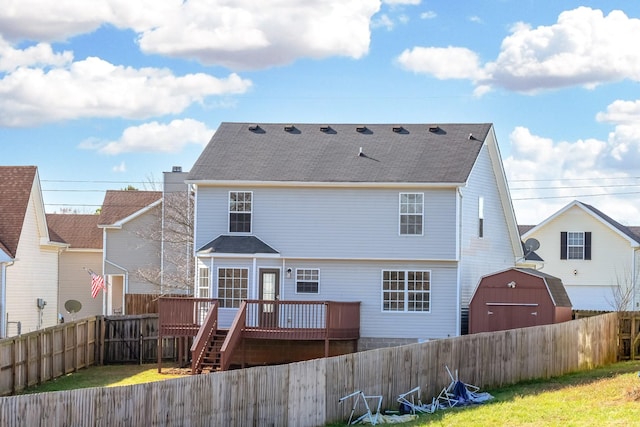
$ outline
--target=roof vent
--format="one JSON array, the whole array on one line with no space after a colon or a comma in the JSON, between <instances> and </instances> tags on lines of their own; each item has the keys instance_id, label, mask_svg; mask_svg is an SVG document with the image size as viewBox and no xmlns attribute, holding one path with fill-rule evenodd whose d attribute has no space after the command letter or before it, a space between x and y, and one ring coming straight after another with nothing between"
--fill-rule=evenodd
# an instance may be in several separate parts
<instances>
[{"instance_id":1,"label":"roof vent","mask_svg":"<svg viewBox=\"0 0 640 427\"><path fill-rule=\"evenodd\" d=\"M172 172L176 173L178 172L182 172L182 167L180 166L173 166L172 168Z\"/></svg>"},{"instance_id":2,"label":"roof vent","mask_svg":"<svg viewBox=\"0 0 640 427\"><path fill-rule=\"evenodd\" d=\"M429 128L429 132L437 133L440 129L438 125L430 125Z\"/></svg>"},{"instance_id":3,"label":"roof vent","mask_svg":"<svg viewBox=\"0 0 640 427\"><path fill-rule=\"evenodd\" d=\"M402 126L393 126L392 128L393 132L398 133L402 132L404 130Z\"/></svg>"},{"instance_id":4,"label":"roof vent","mask_svg":"<svg viewBox=\"0 0 640 427\"><path fill-rule=\"evenodd\" d=\"M328 125L321 125L320 127L320 131L325 132L327 132L332 128Z\"/></svg>"},{"instance_id":5,"label":"roof vent","mask_svg":"<svg viewBox=\"0 0 640 427\"><path fill-rule=\"evenodd\" d=\"M476 139L473 135L472 133L469 133L468 139L471 140L476 140Z\"/></svg>"},{"instance_id":6,"label":"roof vent","mask_svg":"<svg viewBox=\"0 0 640 427\"><path fill-rule=\"evenodd\" d=\"M285 131L290 132L294 130L295 128L296 127L292 124L288 124L290 125L285 125L284 128Z\"/></svg>"},{"instance_id":7,"label":"roof vent","mask_svg":"<svg viewBox=\"0 0 640 427\"><path fill-rule=\"evenodd\" d=\"M251 131L258 131L260 128L261 127L257 124L251 124L253 125L249 125L248 128Z\"/></svg>"},{"instance_id":8,"label":"roof vent","mask_svg":"<svg viewBox=\"0 0 640 427\"><path fill-rule=\"evenodd\" d=\"M358 156L363 157L366 155L363 152L363 148L361 147L359 148L359 152Z\"/></svg>"},{"instance_id":9,"label":"roof vent","mask_svg":"<svg viewBox=\"0 0 640 427\"><path fill-rule=\"evenodd\" d=\"M367 127L365 126L357 126L356 129L357 132L362 133L366 131L367 129Z\"/></svg>"}]
</instances>

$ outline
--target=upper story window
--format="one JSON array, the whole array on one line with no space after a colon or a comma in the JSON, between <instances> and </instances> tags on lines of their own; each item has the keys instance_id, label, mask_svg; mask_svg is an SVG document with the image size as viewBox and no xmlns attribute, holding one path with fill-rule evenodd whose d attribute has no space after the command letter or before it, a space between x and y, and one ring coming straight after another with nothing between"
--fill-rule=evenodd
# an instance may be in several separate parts
<instances>
[{"instance_id":1,"label":"upper story window","mask_svg":"<svg viewBox=\"0 0 640 427\"><path fill-rule=\"evenodd\" d=\"M591 232L561 232L561 238L560 257L561 259L576 260L591 260Z\"/></svg>"},{"instance_id":2,"label":"upper story window","mask_svg":"<svg viewBox=\"0 0 640 427\"><path fill-rule=\"evenodd\" d=\"M479 197L478 202L478 235L479 239L484 237L484 199L483 197Z\"/></svg>"},{"instance_id":3,"label":"upper story window","mask_svg":"<svg viewBox=\"0 0 640 427\"><path fill-rule=\"evenodd\" d=\"M399 217L400 231L401 235L423 235L423 224L424 198L423 193L400 193L399 205L400 219Z\"/></svg>"},{"instance_id":4,"label":"upper story window","mask_svg":"<svg viewBox=\"0 0 640 427\"><path fill-rule=\"evenodd\" d=\"M252 192L229 192L229 232L234 233L251 233L252 217Z\"/></svg>"},{"instance_id":5,"label":"upper story window","mask_svg":"<svg viewBox=\"0 0 640 427\"><path fill-rule=\"evenodd\" d=\"M319 269L296 269L296 293L304 293L319 294Z\"/></svg>"},{"instance_id":6,"label":"upper story window","mask_svg":"<svg viewBox=\"0 0 640 427\"><path fill-rule=\"evenodd\" d=\"M383 271L382 287L383 307L383 311L404 312L430 312L430 271Z\"/></svg>"}]
</instances>

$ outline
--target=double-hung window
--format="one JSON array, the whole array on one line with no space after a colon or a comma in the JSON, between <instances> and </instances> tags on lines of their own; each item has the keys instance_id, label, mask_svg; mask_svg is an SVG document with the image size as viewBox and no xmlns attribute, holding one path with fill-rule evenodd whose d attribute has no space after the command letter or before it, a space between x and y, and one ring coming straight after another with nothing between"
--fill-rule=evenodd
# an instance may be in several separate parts
<instances>
[{"instance_id":1,"label":"double-hung window","mask_svg":"<svg viewBox=\"0 0 640 427\"><path fill-rule=\"evenodd\" d=\"M249 272L247 268L218 268L218 296L219 306L222 308L239 308L241 301L246 300L248 295L248 274Z\"/></svg>"},{"instance_id":2,"label":"double-hung window","mask_svg":"<svg viewBox=\"0 0 640 427\"><path fill-rule=\"evenodd\" d=\"M394 312L430 312L430 271L383 270L382 287L383 311Z\"/></svg>"},{"instance_id":3,"label":"double-hung window","mask_svg":"<svg viewBox=\"0 0 640 427\"><path fill-rule=\"evenodd\" d=\"M561 232L560 253L560 258L564 260L591 260L591 232Z\"/></svg>"},{"instance_id":4,"label":"double-hung window","mask_svg":"<svg viewBox=\"0 0 640 427\"><path fill-rule=\"evenodd\" d=\"M209 268L205 267L200 267L198 270L198 297L203 298L209 298L210 294L209 293Z\"/></svg>"},{"instance_id":5,"label":"double-hung window","mask_svg":"<svg viewBox=\"0 0 640 427\"><path fill-rule=\"evenodd\" d=\"M252 217L252 192L245 192L233 191L229 193L229 233L251 233Z\"/></svg>"},{"instance_id":6,"label":"double-hung window","mask_svg":"<svg viewBox=\"0 0 640 427\"><path fill-rule=\"evenodd\" d=\"M424 197L423 193L400 193L399 206L399 227L400 235L423 235L423 227Z\"/></svg>"},{"instance_id":7,"label":"double-hung window","mask_svg":"<svg viewBox=\"0 0 640 427\"><path fill-rule=\"evenodd\" d=\"M296 269L296 293L302 293L319 294L319 269Z\"/></svg>"}]
</instances>

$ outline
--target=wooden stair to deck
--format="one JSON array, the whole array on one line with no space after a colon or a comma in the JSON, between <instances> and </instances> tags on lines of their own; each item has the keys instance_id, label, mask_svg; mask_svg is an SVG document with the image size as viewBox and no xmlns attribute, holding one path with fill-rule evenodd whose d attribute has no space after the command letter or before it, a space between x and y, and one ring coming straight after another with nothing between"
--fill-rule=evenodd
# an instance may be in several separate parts
<instances>
[{"instance_id":1,"label":"wooden stair to deck","mask_svg":"<svg viewBox=\"0 0 640 427\"><path fill-rule=\"evenodd\" d=\"M211 372L221 370L221 355L220 351L229 330L217 329L213 335L211 340L207 346L202 362L199 367L199 372Z\"/></svg>"}]
</instances>

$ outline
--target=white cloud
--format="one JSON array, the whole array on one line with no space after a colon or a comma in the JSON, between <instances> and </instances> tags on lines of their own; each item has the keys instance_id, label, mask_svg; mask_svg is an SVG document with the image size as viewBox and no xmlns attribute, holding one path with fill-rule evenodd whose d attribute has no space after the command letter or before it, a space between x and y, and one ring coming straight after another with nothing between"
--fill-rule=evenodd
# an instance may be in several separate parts
<instances>
[{"instance_id":1,"label":"white cloud","mask_svg":"<svg viewBox=\"0 0 640 427\"><path fill-rule=\"evenodd\" d=\"M457 47L440 48L432 47L415 47L412 49L408 49L401 53L397 60L402 67L413 72L430 74L439 79L467 79L476 80L482 78L483 74L479 64L479 58L477 54L469 49Z\"/></svg>"},{"instance_id":2,"label":"white cloud","mask_svg":"<svg viewBox=\"0 0 640 427\"><path fill-rule=\"evenodd\" d=\"M87 0L80 2L76 0L7 0L11 3L0 8L0 27L9 40L64 40L74 35L91 32L102 25L109 24L122 29L131 29L138 33L138 42L142 52L173 57L195 59L207 65L221 65L234 69L256 69L289 63L299 58L322 58L332 56L362 57L368 52L370 39L369 20L380 8L380 1L345 0L340 2L333 0L280 0L277 5L251 0L192 0L185 2L178 0Z\"/></svg>"},{"instance_id":3,"label":"white cloud","mask_svg":"<svg viewBox=\"0 0 640 427\"><path fill-rule=\"evenodd\" d=\"M0 79L0 126L27 126L49 122L87 117L118 117L142 119L160 115L180 113L193 103L202 102L207 96L244 93L252 83L232 73L227 78L218 78L202 73L175 76L170 70L153 68L136 69L131 67L117 66L95 57L90 57L84 60L75 62L67 67L48 70L28 68L20 68Z\"/></svg>"},{"instance_id":4,"label":"white cloud","mask_svg":"<svg viewBox=\"0 0 640 427\"><path fill-rule=\"evenodd\" d=\"M392 5L420 5L421 1L422 0L383 0L384 5L385 4Z\"/></svg>"},{"instance_id":5,"label":"white cloud","mask_svg":"<svg viewBox=\"0 0 640 427\"><path fill-rule=\"evenodd\" d=\"M371 20L371 27L374 28L384 28L390 31L394 28L394 23L390 17L386 14L383 14L378 17Z\"/></svg>"},{"instance_id":6,"label":"white cloud","mask_svg":"<svg viewBox=\"0 0 640 427\"><path fill-rule=\"evenodd\" d=\"M511 153L504 161L505 169L510 184L513 201L520 224L536 224L575 199L591 204L608 213L618 221L626 223L636 223L640 208L633 200L637 200L637 194L630 194L638 191L637 181L631 178L637 175L637 167L622 168L619 162L615 164L616 149L623 150L625 146L612 135L607 142L594 139L555 142L551 139L532 134L527 128L518 127L510 134Z\"/></svg>"},{"instance_id":7,"label":"white cloud","mask_svg":"<svg viewBox=\"0 0 640 427\"><path fill-rule=\"evenodd\" d=\"M182 151L185 146L191 144L199 145L204 147L215 131L208 128L204 123L191 119L183 119L181 120L174 120L167 124L159 123L155 121L125 129L119 139L114 141L99 142L94 139L81 144L79 148L88 148L95 149L104 154L113 155L130 152L152 152L175 153Z\"/></svg>"},{"instance_id":8,"label":"white cloud","mask_svg":"<svg viewBox=\"0 0 640 427\"><path fill-rule=\"evenodd\" d=\"M433 19L437 17L437 13L434 11L427 11L421 13L420 16L421 19Z\"/></svg>"},{"instance_id":9,"label":"white cloud","mask_svg":"<svg viewBox=\"0 0 640 427\"><path fill-rule=\"evenodd\" d=\"M471 16L468 18L470 22L477 23L481 24L484 21L478 16Z\"/></svg>"},{"instance_id":10,"label":"white cloud","mask_svg":"<svg viewBox=\"0 0 640 427\"><path fill-rule=\"evenodd\" d=\"M126 166L124 161L123 161L118 165L114 166L112 169L113 172L122 173L126 172Z\"/></svg>"},{"instance_id":11,"label":"white cloud","mask_svg":"<svg viewBox=\"0 0 640 427\"><path fill-rule=\"evenodd\" d=\"M640 123L640 100L631 101L617 100L608 106L606 112L601 112L596 115L596 119L601 122L607 122L621 124L631 124Z\"/></svg>"},{"instance_id":12,"label":"white cloud","mask_svg":"<svg viewBox=\"0 0 640 427\"><path fill-rule=\"evenodd\" d=\"M54 53L50 45L46 43L41 43L22 49L15 49L0 36L0 73L13 71L20 67L30 67L34 66L43 67L47 67L52 66L59 67L67 65L73 61L73 53L69 51L65 51L61 53Z\"/></svg>"},{"instance_id":13,"label":"white cloud","mask_svg":"<svg viewBox=\"0 0 640 427\"><path fill-rule=\"evenodd\" d=\"M407 52L416 52L408 69L421 73L432 74L441 79L468 78L483 88L476 93L486 93L491 87L502 87L512 91L528 93L577 85L592 88L600 84L625 80L640 81L640 51L632 40L640 40L640 20L628 17L624 12L615 10L604 16L602 11L584 7L560 13L556 24L534 28L524 23L516 23L511 30L511 34L502 41L500 52L495 61L481 65L475 54L462 47L453 47L445 50L463 52L464 54L448 54L447 59L454 62L438 65L431 55L418 55L419 52L432 52L436 49L446 49L430 47L416 47L404 51L400 56L401 60L407 56Z\"/></svg>"}]
</instances>

